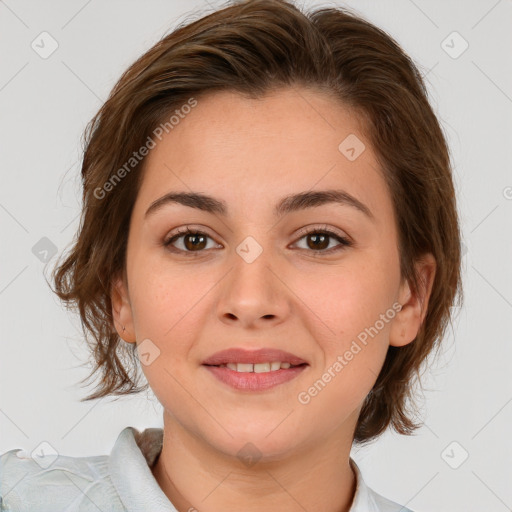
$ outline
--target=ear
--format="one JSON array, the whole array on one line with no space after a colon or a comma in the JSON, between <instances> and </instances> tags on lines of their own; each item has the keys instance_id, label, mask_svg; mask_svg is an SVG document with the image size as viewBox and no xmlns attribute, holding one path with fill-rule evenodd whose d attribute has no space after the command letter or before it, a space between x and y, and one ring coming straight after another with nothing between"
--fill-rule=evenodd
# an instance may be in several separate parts
<instances>
[{"instance_id":1,"label":"ear","mask_svg":"<svg viewBox=\"0 0 512 512\"><path fill-rule=\"evenodd\" d=\"M419 277L419 289L417 294L413 294L407 281L401 282L398 301L403 307L397 314L391 326L390 335L390 345L395 346L403 346L408 344L416 338L428 310L428 304L433 284L436 270L436 263L435 259L431 253L426 253L415 264Z\"/></svg>"},{"instance_id":2,"label":"ear","mask_svg":"<svg viewBox=\"0 0 512 512\"><path fill-rule=\"evenodd\" d=\"M111 293L112 311L115 328L119 336L125 341L129 343L135 343L136 340L130 301L129 302L128 288L124 277L119 276L113 280L111 288Z\"/></svg>"}]
</instances>

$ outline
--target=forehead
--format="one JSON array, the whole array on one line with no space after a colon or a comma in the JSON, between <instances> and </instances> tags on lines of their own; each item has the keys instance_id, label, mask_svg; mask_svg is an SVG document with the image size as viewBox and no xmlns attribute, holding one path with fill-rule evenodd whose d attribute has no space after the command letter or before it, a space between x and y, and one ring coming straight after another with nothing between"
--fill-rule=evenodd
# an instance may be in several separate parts
<instances>
[{"instance_id":1,"label":"forehead","mask_svg":"<svg viewBox=\"0 0 512 512\"><path fill-rule=\"evenodd\" d=\"M360 116L326 94L303 88L291 88L277 91L258 99L249 99L235 92L218 92L198 98L197 105L166 133L146 157L143 179L136 206L142 215L154 200L171 191L189 192L198 191L223 199L240 213L242 209L269 208L282 197L291 193L317 189L343 189L359 199L378 215L379 208L390 211L391 205L386 186L369 143L365 137ZM356 158L349 152L350 160L344 152L351 146L357 151Z\"/></svg>"}]
</instances>

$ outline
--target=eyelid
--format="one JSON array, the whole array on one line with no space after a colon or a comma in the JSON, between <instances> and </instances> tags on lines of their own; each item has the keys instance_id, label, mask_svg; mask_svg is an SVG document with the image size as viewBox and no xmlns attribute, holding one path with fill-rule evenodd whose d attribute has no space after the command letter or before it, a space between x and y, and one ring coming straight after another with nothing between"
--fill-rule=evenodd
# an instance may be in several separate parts
<instances>
[{"instance_id":1,"label":"eyelid","mask_svg":"<svg viewBox=\"0 0 512 512\"><path fill-rule=\"evenodd\" d=\"M296 234L296 236L303 236L309 234L313 232L330 232L341 238L343 238L348 241L352 241L348 235L344 232L339 230L338 229L325 224L321 225L317 225L313 224L313 225L306 226L300 229Z\"/></svg>"},{"instance_id":2,"label":"eyelid","mask_svg":"<svg viewBox=\"0 0 512 512\"><path fill-rule=\"evenodd\" d=\"M215 237L210 234L208 229L202 226L197 225L187 225L177 228L170 233L164 237L163 245L166 247L172 247L171 241L174 239L178 239L188 234L203 234L218 244L215 239ZM187 252L190 254L194 252L200 253L201 252L208 252L206 251L183 251L179 249L173 248L178 252Z\"/></svg>"},{"instance_id":3,"label":"eyelid","mask_svg":"<svg viewBox=\"0 0 512 512\"><path fill-rule=\"evenodd\" d=\"M316 225L312 225L301 228L295 236L297 238L293 245L297 244L306 236L317 233L326 234L328 238L334 239L338 242L336 246L324 250L306 249L299 249L306 252L305 253L315 257L326 257L339 254L348 249L355 247L355 243L351 237L345 234L345 232L340 232L338 229L324 224L320 226Z\"/></svg>"},{"instance_id":4,"label":"eyelid","mask_svg":"<svg viewBox=\"0 0 512 512\"><path fill-rule=\"evenodd\" d=\"M296 232L295 236L303 236L309 234L313 231L329 231L333 232L338 236L345 238L351 241L350 237L344 232L339 231L338 229L325 224L321 225L316 225L314 224L303 227ZM187 234L190 232L196 233L197 232L202 232L207 235L214 240L214 237L208 233L208 228L198 225L194 225L186 225L178 228L166 237L166 241L177 235Z\"/></svg>"}]
</instances>

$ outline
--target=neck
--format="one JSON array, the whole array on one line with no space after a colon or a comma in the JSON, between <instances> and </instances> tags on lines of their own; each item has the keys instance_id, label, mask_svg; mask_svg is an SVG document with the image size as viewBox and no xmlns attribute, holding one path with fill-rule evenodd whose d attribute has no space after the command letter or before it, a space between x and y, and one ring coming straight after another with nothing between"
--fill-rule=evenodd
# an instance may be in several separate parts
<instances>
[{"instance_id":1,"label":"neck","mask_svg":"<svg viewBox=\"0 0 512 512\"><path fill-rule=\"evenodd\" d=\"M231 508L252 512L264 510L286 512L296 512L300 510L321 510L325 512L349 512L356 491L356 479L349 462L352 439L350 435L342 435L336 430L328 439L324 437L286 455L268 457L263 454L255 463L242 463L240 458L217 450L204 440L196 437L170 418L164 415L164 434L162 451L152 470L156 480L178 512L187 512L194 510L205 512L219 512Z\"/></svg>"}]
</instances>

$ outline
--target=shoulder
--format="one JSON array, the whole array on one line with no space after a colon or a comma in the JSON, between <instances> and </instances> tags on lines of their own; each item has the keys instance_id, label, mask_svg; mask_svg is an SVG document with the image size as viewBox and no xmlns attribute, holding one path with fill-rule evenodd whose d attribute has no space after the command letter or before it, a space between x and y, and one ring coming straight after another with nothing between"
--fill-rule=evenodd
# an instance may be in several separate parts
<instances>
[{"instance_id":1,"label":"shoulder","mask_svg":"<svg viewBox=\"0 0 512 512\"><path fill-rule=\"evenodd\" d=\"M368 486L365 482L360 469L355 461L351 457L350 462L356 477L356 491L350 512L415 512L381 495Z\"/></svg>"},{"instance_id":2,"label":"shoulder","mask_svg":"<svg viewBox=\"0 0 512 512\"><path fill-rule=\"evenodd\" d=\"M125 511L110 478L107 455L83 457L76 457L48 454L28 454L19 449L14 449L0 454L0 510L21 512L37 510L39 512L65 510L85 512L105 509L106 504L111 511Z\"/></svg>"}]
</instances>

